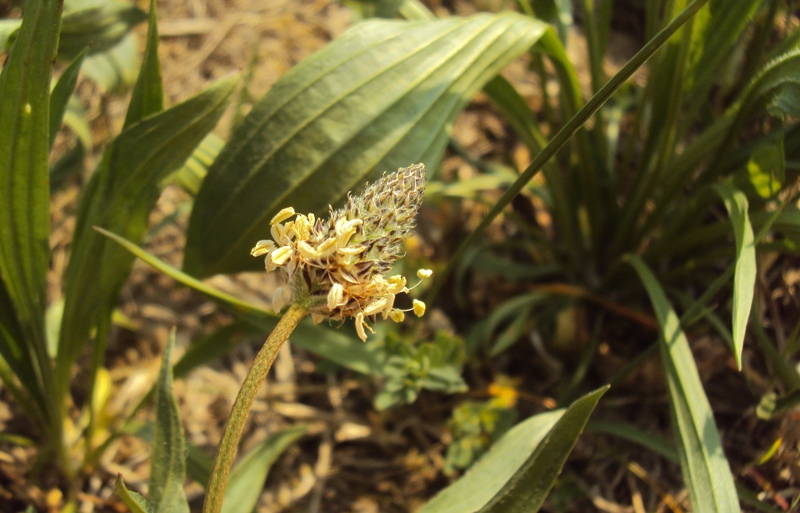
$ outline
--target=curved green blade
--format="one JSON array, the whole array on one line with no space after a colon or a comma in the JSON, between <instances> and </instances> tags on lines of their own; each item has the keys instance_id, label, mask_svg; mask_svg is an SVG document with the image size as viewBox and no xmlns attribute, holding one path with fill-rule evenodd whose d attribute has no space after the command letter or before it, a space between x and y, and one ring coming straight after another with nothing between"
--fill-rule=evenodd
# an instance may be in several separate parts
<instances>
[{"instance_id":1,"label":"curved green blade","mask_svg":"<svg viewBox=\"0 0 800 513\"><path fill-rule=\"evenodd\" d=\"M595 406L608 387L606 386L575 401L569 408L536 415L512 428L495 446L458 481L441 492L416 513L517 513L531 513L537 511L545 499Z\"/></svg>"},{"instance_id":2,"label":"curved green blade","mask_svg":"<svg viewBox=\"0 0 800 513\"><path fill-rule=\"evenodd\" d=\"M629 261L639 275L649 294L661 331L661 357L669 391L675 433L678 440L677 448L685 483L688 489L694 511L739 512L740 508L729 464L724 454L711 408L705 393L686 337L680 326L679 318L672 308L656 278L641 258L630 255Z\"/></svg>"},{"instance_id":3,"label":"curved green blade","mask_svg":"<svg viewBox=\"0 0 800 513\"><path fill-rule=\"evenodd\" d=\"M736 261L735 266L732 313L732 328L734 347L734 354L738 369L742 370L742 363L741 358L747 325L753 300L757 269L755 243L753 230L748 214L748 200L743 192L733 187L728 181L714 187L722 198L731 220L733 226L736 243Z\"/></svg>"},{"instance_id":4,"label":"curved green blade","mask_svg":"<svg viewBox=\"0 0 800 513\"><path fill-rule=\"evenodd\" d=\"M548 29L545 23L512 13L499 14L416 22L374 20L361 23L289 72L263 98L237 128L207 176L196 199L188 232L184 268L190 275L203 276L259 268L259 262L249 256L249 249L269 231L269 220L281 208L292 205L296 211L322 213L369 177L420 161L434 171L447 141L447 128L474 93L515 58L532 46Z\"/></svg>"},{"instance_id":5,"label":"curved green blade","mask_svg":"<svg viewBox=\"0 0 800 513\"><path fill-rule=\"evenodd\" d=\"M0 345L5 346L0 351L4 356L15 355L8 363L44 411L50 389L50 362L47 356L44 320L46 304L46 283L49 266L49 239L50 231L48 154L49 150L50 102L49 98L52 63L55 56L61 16L61 2L33 0L25 3L23 20L0 76L0 277L3 281L0 299L7 311L0 315ZM25 338L13 341L19 334Z\"/></svg>"}]
</instances>

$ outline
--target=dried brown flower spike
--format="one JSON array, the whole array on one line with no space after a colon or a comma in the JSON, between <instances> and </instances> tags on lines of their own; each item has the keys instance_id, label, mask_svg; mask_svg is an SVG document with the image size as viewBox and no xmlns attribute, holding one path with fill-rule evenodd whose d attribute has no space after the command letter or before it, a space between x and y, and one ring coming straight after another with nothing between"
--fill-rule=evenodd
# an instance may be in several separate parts
<instances>
[{"instance_id":1,"label":"dried brown flower spike","mask_svg":"<svg viewBox=\"0 0 800 513\"><path fill-rule=\"evenodd\" d=\"M379 315L399 323L403 320L405 311L412 311L419 316L424 314L425 304L415 299L411 310L394 309L395 295L410 292L403 276L386 277L393 262L402 256L403 241L412 234L417 212L421 204L426 182L426 169L421 163L396 171L367 186L360 196L349 196L346 207L331 212L328 220L317 219L313 214L296 214L291 206L282 210L270 221L273 240L260 240L251 251L252 256L265 255L265 265L267 272L280 268L286 273L291 287L291 296L287 299L285 290L279 289L272 303L276 313L285 302L302 302L309 310L314 321L354 318L358 335L365 342L367 329L372 331L366 319ZM423 269L417 273L420 280L431 276L431 271Z\"/></svg>"}]
</instances>

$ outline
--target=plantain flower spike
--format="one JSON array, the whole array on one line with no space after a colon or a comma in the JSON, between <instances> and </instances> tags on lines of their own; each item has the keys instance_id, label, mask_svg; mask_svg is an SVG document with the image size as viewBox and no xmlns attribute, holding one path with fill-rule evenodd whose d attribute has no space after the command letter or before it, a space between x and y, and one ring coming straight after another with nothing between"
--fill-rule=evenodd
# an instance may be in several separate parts
<instances>
[{"instance_id":1,"label":"plantain flower spike","mask_svg":"<svg viewBox=\"0 0 800 513\"><path fill-rule=\"evenodd\" d=\"M280 288L272 301L276 312L287 302L300 302L309 309L314 321L354 319L359 339L366 341L366 331L374 332L369 323L379 317L401 323L405 312L411 311L421 317L426 309L423 302L414 300L412 309L401 310L394 307L395 297L411 290L403 276L385 276L392 268L392 263L403 255L403 241L412 234L416 215L421 204L426 183L426 172L424 164L416 164L384 176L375 183L367 185L360 196L349 195L346 207L336 210L330 209L330 217L326 221L311 215L296 214L292 207L281 210L271 221L272 240L260 240L251 251L252 256L265 256L265 267L268 272L281 268L291 285L291 293ZM422 269L417 272L420 281L431 276L431 270Z\"/></svg>"}]
</instances>

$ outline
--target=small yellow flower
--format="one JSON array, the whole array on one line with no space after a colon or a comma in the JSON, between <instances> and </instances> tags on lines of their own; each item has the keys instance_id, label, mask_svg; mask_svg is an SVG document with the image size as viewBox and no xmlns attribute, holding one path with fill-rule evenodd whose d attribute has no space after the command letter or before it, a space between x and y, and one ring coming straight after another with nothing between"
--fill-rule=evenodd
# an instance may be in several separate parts
<instances>
[{"instance_id":1,"label":"small yellow flower","mask_svg":"<svg viewBox=\"0 0 800 513\"><path fill-rule=\"evenodd\" d=\"M314 321L354 318L357 335L365 342L368 331L373 332L368 320L373 322L377 316L402 323L405 311L413 311L418 317L424 314L425 304L415 299L411 310L394 309L396 295L410 292L405 278L401 276L386 277L394 261L403 255L403 241L412 235L417 211L420 207L426 183L424 164L403 168L367 186L360 196L349 196L346 207L331 212L328 220L317 219L313 214L301 215L289 206L277 213L269 223L273 240L260 240L251 251L252 256L264 256L267 272L281 267L291 285L291 301L301 301L309 310ZM284 304L285 294L280 288L272 302L276 311ZM416 273L420 280L431 277L432 271L422 268Z\"/></svg>"},{"instance_id":2,"label":"small yellow flower","mask_svg":"<svg viewBox=\"0 0 800 513\"><path fill-rule=\"evenodd\" d=\"M425 303L419 300L414 299L412 305L413 303L413 309L414 313L417 317L421 317L425 314L426 307Z\"/></svg>"}]
</instances>

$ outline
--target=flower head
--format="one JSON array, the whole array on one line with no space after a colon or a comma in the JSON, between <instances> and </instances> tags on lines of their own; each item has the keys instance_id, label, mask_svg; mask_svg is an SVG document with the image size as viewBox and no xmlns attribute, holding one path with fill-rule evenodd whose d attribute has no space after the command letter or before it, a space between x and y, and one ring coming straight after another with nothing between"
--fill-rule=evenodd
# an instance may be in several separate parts
<instances>
[{"instance_id":1,"label":"flower head","mask_svg":"<svg viewBox=\"0 0 800 513\"><path fill-rule=\"evenodd\" d=\"M252 256L265 256L265 265L267 272L279 268L285 273L291 285L291 301L302 301L309 309L315 322L325 319L340 320L350 317L355 319L357 333L362 340L366 340L366 331L372 331L368 321L379 316L401 322L404 317L403 310L394 308L395 296L410 291L403 276L385 276L391 270L393 262L403 255L403 240L411 235L426 183L425 168L422 163L395 171L368 185L359 196L348 195L347 206L338 210L331 209L329 220L318 219L312 214L296 214L292 207L281 210L271 221L272 240L260 240L251 251ZM285 292L280 288L272 303L278 309L285 299ZM420 317L424 312L424 303L415 299L412 311ZM417 274L420 279L431 277L431 271L422 269Z\"/></svg>"}]
</instances>

